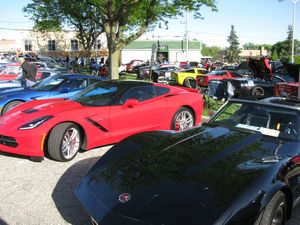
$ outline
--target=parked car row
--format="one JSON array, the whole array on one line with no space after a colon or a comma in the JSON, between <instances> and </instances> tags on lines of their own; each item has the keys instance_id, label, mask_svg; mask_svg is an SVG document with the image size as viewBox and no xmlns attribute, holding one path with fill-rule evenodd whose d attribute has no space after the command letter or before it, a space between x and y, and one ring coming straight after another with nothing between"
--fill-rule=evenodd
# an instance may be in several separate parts
<instances>
[{"instance_id":1,"label":"parked car row","mask_svg":"<svg viewBox=\"0 0 300 225\"><path fill-rule=\"evenodd\" d=\"M57 64L51 62L37 61L29 60L28 63L36 68L37 73L36 74L36 80L44 79L45 78L49 75L49 76L53 73L68 73L68 69L60 66ZM22 75L22 71L21 64L20 62L8 62L4 64L3 64L0 70L0 81L14 80L18 78L18 77Z\"/></svg>"},{"instance_id":2,"label":"parked car row","mask_svg":"<svg viewBox=\"0 0 300 225\"><path fill-rule=\"evenodd\" d=\"M254 71L253 76L246 76L241 74L236 70L228 71L230 70L216 70L204 75L198 75L196 79L197 88L203 92L201 93L207 93L207 90L213 90L218 93L219 97L221 92L226 97L249 97L264 98L274 96L280 96L282 91L282 87L286 87L290 84L294 84L299 78L299 70L300 66L291 64L285 65L278 67L271 73L266 73L266 69L262 63L260 59L252 59L251 62ZM210 89L209 85L214 85L214 87ZM210 93L210 95L214 95L214 93ZM293 69L288 69L293 66Z\"/></svg>"},{"instance_id":3,"label":"parked car row","mask_svg":"<svg viewBox=\"0 0 300 225\"><path fill-rule=\"evenodd\" d=\"M47 155L53 160L65 162L74 159L80 150L90 150L98 146L115 145L93 165L75 190L76 195L91 218L94 224L120 224L124 225L139 224L164 224L168 225L199 224L199 217L202 224L234 224L257 225L274 224L283 225L290 217L294 207L300 200L300 104L297 100L280 97L275 97L256 100L229 99L209 121L200 125L203 109L203 98L197 89L181 86L172 86L155 82L120 80L101 80L101 77L76 74L58 74L49 77L30 87L0 91L0 151L26 156L35 161L40 161ZM182 73L198 81L198 76L206 76L204 70L195 68L192 72ZM208 86L211 81L225 81L216 74L216 79L207 80ZM231 74L224 70L228 80L237 79ZM180 73L174 72L178 77L184 83Z\"/></svg>"},{"instance_id":4,"label":"parked car row","mask_svg":"<svg viewBox=\"0 0 300 225\"><path fill-rule=\"evenodd\" d=\"M164 65L166 64L152 66L148 65L140 64L135 67L137 71L137 78L151 80L155 82L179 86L195 88L202 91L202 93L207 93L209 82L218 80L222 87L226 87L225 93L226 95L238 97L253 96L258 98L262 98L276 95L276 84L281 83L292 83L298 80L299 68L292 68L296 66L291 64L285 65L279 62L270 62L270 67L266 66L264 57L255 59L253 58L247 61L242 63L238 66L225 66L221 69L210 71L200 68L195 67L183 70L173 65Z\"/></svg>"}]
</instances>

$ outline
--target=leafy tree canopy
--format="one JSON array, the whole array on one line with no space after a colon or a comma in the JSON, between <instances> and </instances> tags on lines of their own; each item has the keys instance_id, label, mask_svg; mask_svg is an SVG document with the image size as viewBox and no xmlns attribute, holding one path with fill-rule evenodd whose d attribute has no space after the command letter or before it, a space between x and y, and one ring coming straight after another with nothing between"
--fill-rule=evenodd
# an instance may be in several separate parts
<instances>
[{"instance_id":1,"label":"leafy tree canopy","mask_svg":"<svg viewBox=\"0 0 300 225\"><path fill-rule=\"evenodd\" d=\"M110 58L110 74L113 75L112 78L118 78L118 76L114 77L117 73L120 50L125 46L139 37L148 29L150 29L159 22L166 22L168 19L183 15L186 10L193 13L195 18L202 18L200 10L204 5L216 12L215 0L125 0L83 0L79 1L75 0L32 0L32 2L25 7L24 11L28 13L34 21L37 28L50 29L57 29L62 27L71 25L79 31L79 27L86 28L96 26L89 31L94 32L96 28L102 30L106 33Z\"/></svg>"}]
</instances>

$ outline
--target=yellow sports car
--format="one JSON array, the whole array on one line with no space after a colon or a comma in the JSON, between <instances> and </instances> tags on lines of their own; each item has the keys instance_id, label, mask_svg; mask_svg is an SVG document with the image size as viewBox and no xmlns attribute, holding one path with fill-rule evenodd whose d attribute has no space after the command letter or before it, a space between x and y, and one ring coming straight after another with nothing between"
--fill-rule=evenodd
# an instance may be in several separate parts
<instances>
[{"instance_id":1,"label":"yellow sports car","mask_svg":"<svg viewBox=\"0 0 300 225\"><path fill-rule=\"evenodd\" d=\"M196 86L196 79L197 75L203 75L208 73L209 71L202 68L198 68L194 67L196 68L192 68L182 71L180 71L172 72L171 77L172 81L173 79L177 85L181 85L183 86L195 88Z\"/></svg>"}]
</instances>

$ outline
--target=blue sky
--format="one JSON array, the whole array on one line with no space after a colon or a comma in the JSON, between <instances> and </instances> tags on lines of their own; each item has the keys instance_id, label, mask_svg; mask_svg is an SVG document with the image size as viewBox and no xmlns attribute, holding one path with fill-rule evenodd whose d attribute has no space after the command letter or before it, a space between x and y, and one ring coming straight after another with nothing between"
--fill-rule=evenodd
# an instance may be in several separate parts
<instances>
[{"instance_id":1,"label":"blue sky","mask_svg":"<svg viewBox=\"0 0 300 225\"><path fill-rule=\"evenodd\" d=\"M223 47L228 45L227 40L232 25L233 25L241 45L248 42L259 44L273 44L287 38L288 25L293 25L293 7L292 0L285 0L281 1L277 0L216 0L218 9L218 12L213 12L209 9L204 7L199 10L204 18L203 20L194 20L191 14L188 15L188 33L190 38L195 38L201 40L206 44L210 46L215 45ZM0 22L0 39L4 38L4 34L8 34L10 28L31 28L33 24L22 12L23 7L31 1L27 0L3 0L1 5L0 12L1 17ZM185 17L169 21L169 30L156 28L154 34L166 39L174 37L180 37L184 35L185 31ZM300 40L300 0L296 5L296 13L295 38Z\"/></svg>"}]
</instances>

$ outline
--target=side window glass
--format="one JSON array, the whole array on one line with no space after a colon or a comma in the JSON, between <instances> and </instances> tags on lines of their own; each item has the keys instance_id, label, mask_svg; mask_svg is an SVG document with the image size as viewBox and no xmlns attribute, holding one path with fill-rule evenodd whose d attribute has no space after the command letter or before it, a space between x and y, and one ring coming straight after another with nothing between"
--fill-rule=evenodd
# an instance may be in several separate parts
<instances>
[{"instance_id":1,"label":"side window glass","mask_svg":"<svg viewBox=\"0 0 300 225\"><path fill-rule=\"evenodd\" d=\"M152 85L148 85L150 86L144 86L134 87L130 89L126 92L125 93L122 97L120 101L122 105L126 100L131 99L135 99L139 101L140 102L150 99L154 97L155 97L155 93Z\"/></svg>"},{"instance_id":2,"label":"side window glass","mask_svg":"<svg viewBox=\"0 0 300 225\"><path fill-rule=\"evenodd\" d=\"M61 87L62 88L68 88L74 90L74 89L78 89L82 87L86 87L87 86L86 84L86 80L84 79L70 79L66 81Z\"/></svg>"},{"instance_id":3,"label":"side window glass","mask_svg":"<svg viewBox=\"0 0 300 225\"><path fill-rule=\"evenodd\" d=\"M95 83L100 82L100 80L96 79L90 79L89 83L90 81L90 85L91 85Z\"/></svg>"},{"instance_id":4,"label":"side window glass","mask_svg":"<svg viewBox=\"0 0 300 225\"><path fill-rule=\"evenodd\" d=\"M126 102L126 100L131 99L137 99L138 97L138 89L134 88L129 89L126 93L125 91L125 93L122 97L120 101L121 105L122 104Z\"/></svg>"},{"instance_id":5,"label":"side window glass","mask_svg":"<svg viewBox=\"0 0 300 225\"><path fill-rule=\"evenodd\" d=\"M165 87L157 87L156 85L155 90L157 96L163 95L169 93L170 89Z\"/></svg>"}]
</instances>

